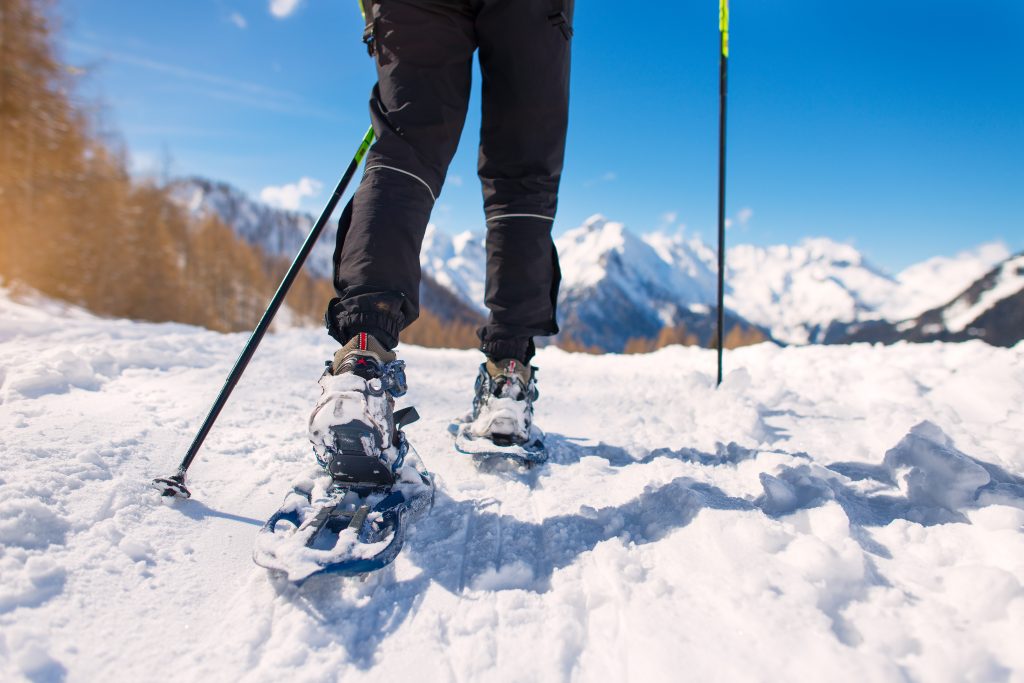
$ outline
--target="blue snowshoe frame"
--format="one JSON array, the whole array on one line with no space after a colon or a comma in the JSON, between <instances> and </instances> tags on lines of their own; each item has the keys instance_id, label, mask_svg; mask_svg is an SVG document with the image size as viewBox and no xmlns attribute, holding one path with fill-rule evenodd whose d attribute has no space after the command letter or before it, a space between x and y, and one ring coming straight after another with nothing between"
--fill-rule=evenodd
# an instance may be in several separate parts
<instances>
[{"instance_id":1,"label":"blue snowshoe frame","mask_svg":"<svg viewBox=\"0 0 1024 683\"><path fill-rule=\"evenodd\" d=\"M278 522L287 521L297 530L312 515L316 526L304 546L314 548L331 534L335 536L349 527L353 521L359 520L357 535L359 544L379 543L391 535L391 540L381 551L369 558L362 557L321 564L319 569L299 579L291 580L298 587L310 578L323 575L358 576L380 570L393 562L404 546L408 527L432 507L435 489L432 477L424 472L418 472L423 486L415 488L418 492L410 497L400 488L389 492L367 512L361 515L363 507L334 514L348 493L354 493L361 499L380 492L379 488L350 485L334 485L330 492L331 500L320 505L314 505L311 490L296 488L292 492L304 497L310 506L304 510L279 510L269 518L258 534L276 534ZM269 570L283 572L283 568L254 555L254 561ZM305 520L300 513L309 510Z\"/></svg>"}]
</instances>

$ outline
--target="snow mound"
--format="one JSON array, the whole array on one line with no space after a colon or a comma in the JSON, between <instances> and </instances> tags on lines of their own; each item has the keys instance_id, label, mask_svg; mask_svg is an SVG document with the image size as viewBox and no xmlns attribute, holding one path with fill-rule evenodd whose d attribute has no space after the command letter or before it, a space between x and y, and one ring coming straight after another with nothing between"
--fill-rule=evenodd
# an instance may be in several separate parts
<instances>
[{"instance_id":1,"label":"snow mound","mask_svg":"<svg viewBox=\"0 0 1024 683\"><path fill-rule=\"evenodd\" d=\"M897 481L911 504L954 512L974 503L980 488L990 483L991 477L983 467L955 448L951 440L935 424L924 422L915 427L897 446L886 453L883 465L892 480Z\"/></svg>"}]
</instances>

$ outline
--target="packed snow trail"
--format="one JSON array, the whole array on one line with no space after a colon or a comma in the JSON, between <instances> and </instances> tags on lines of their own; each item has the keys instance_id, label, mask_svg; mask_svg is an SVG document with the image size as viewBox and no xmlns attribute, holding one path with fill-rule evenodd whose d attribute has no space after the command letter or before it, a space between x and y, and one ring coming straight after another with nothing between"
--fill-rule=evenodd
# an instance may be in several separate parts
<instances>
[{"instance_id":1,"label":"packed snow trail","mask_svg":"<svg viewBox=\"0 0 1024 683\"><path fill-rule=\"evenodd\" d=\"M194 499L168 504L147 488L150 478L172 472L245 338L187 327L104 320L42 301L30 306L0 298L0 680L166 680L321 681L347 680L522 681L657 680L1024 680L1024 477L1024 345L999 350L981 343L789 348L762 345L727 353L728 374L721 390L713 388L713 351L677 347L642 356L588 356L542 350L537 421L548 433L549 463L527 471L494 464L482 470L454 451L445 425L469 407L478 358L475 352L403 348L411 391L399 405L416 405L423 418L407 434L439 483L435 510L418 524L393 568L364 582L316 577L298 589L253 565L251 555L256 530L314 459L303 434L321 363L334 349L321 332L288 330L268 337L189 473Z\"/></svg>"}]
</instances>

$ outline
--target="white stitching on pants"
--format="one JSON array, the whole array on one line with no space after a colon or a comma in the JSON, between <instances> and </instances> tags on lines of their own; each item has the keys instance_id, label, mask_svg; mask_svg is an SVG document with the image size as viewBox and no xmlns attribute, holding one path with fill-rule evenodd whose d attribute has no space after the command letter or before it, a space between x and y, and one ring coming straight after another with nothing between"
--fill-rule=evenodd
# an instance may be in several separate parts
<instances>
[{"instance_id":1,"label":"white stitching on pants","mask_svg":"<svg viewBox=\"0 0 1024 683\"><path fill-rule=\"evenodd\" d=\"M520 213L522 214L506 214L494 216L487 218L486 222L491 222L489 221L505 218L511 218L524 217L537 218L550 221L555 219L552 217L536 214Z\"/></svg>"},{"instance_id":2,"label":"white stitching on pants","mask_svg":"<svg viewBox=\"0 0 1024 683\"><path fill-rule=\"evenodd\" d=\"M408 171L398 168L380 164L372 166L368 166L363 173L376 169L386 169L396 171L405 174L414 178L424 185L430 195L432 200L436 202L436 198L428 183L420 177Z\"/></svg>"}]
</instances>

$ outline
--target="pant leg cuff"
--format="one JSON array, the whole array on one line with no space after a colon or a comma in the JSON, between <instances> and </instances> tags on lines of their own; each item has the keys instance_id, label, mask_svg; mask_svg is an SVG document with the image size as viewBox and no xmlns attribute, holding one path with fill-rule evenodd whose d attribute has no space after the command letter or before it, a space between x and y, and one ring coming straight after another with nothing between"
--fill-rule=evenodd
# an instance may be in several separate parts
<instances>
[{"instance_id":1,"label":"pant leg cuff","mask_svg":"<svg viewBox=\"0 0 1024 683\"><path fill-rule=\"evenodd\" d=\"M523 363L529 363L535 353L535 347L532 337L525 338L489 340L481 342L480 350L491 360L498 361L509 359L515 359Z\"/></svg>"},{"instance_id":2,"label":"pant leg cuff","mask_svg":"<svg viewBox=\"0 0 1024 683\"><path fill-rule=\"evenodd\" d=\"M398 344L400 331L404 326L404 320L400 317L377 311L346 311L338 309L332 302L324 319L330 336L340 343L345 344L353 337L360 333L370 334L389 350L393 350Z\"/></svg>"}]
</instances>

